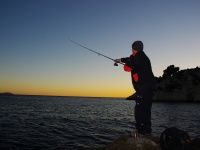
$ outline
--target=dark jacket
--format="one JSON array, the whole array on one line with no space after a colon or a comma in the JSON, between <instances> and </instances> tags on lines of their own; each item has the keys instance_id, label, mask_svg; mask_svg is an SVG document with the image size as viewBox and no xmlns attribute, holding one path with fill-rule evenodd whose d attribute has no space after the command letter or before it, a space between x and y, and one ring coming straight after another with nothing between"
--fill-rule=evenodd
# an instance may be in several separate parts
<instances>
[{"instance_id":1,"label":"dark jacket","mask_svg":"<svg viewBox=\"0 0 200 150\"><path fill-rule=\"evenodd\" d=\"M130 57L124 58L121 59L122 62L125 63L124 68L125 71L131 71L132 82L135 89L137 92L137 87L152 85L156 84L155 83L155 78L152 71L151 63L149 59L146 54L142 51L140 51L135 54L130 55Z\"/></svg>"}]
</instances>

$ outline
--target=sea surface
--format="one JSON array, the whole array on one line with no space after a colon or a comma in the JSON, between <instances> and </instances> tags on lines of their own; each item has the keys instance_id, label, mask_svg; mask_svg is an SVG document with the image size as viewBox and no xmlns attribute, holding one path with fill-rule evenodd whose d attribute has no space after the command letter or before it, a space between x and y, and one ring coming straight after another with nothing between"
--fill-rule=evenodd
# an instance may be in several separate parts
<instances>
[{"instance_id":1,"label":"sea surface","mask_svg":"<svg viewBox=\"0 0 200 150\"><path fill-rule=\"evenodd\" d=\"M72 97L37 96L0 96L0 149L28 149L75 150L91 147L98 147L106 145L122 135L129 134L135 130L134 123L134 108L135 102L117 98L94 98ZM154 102L152 108L152 123L153 135L159 136L165 128L174 126L180 129L187 131L191 139L200 137L200 103L174 103Z\"/></svg>"}]
</instances>

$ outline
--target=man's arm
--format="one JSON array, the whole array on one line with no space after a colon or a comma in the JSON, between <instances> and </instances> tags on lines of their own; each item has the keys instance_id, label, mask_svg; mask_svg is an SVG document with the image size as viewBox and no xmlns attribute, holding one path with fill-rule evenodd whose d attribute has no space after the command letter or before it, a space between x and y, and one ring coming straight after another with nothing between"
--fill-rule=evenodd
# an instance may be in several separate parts
<instances>
[{"instance_id":1,"label":"man's arm","mask_svg":"<svg viewBox=\"0 0 200 150\"><path fill-rule=\"evenodd\" d=\"M129 57L125 57L127 58L115 59L116 64L117 63L122 62L124 63L127 63L129 59Z\"/></svg>"}]
</instances>

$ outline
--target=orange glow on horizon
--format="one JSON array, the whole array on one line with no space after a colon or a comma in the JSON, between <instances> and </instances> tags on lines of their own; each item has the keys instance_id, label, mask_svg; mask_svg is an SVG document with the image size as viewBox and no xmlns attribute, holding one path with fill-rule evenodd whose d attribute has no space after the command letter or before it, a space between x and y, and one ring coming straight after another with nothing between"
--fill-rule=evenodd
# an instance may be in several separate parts
<instances>
[{"instance_id":1,"label":"orange glow on horizon","mask_svg":"<svg viewBox=\"0 0 200 150\"><path fill-rule=\"evenodd\" d=\"M93 77L94 78L91 77L87 80L83 78L75 78L69 79L65 77L63 79L55 78L54 79L49 77L48 79L47 77L33 78L29 77L25 78L21 77L19 78L15 76L15 78L7 78L8 76L7 75L5 79L0 81L0 85L4 85L0 87L0 93L9 92L14 94L35 95L42 95L63 96L74 96L95 97L127 97L133 94L134 92L134 88L133 90L132 85L130 82L129 78L127 78L121 81L121 76L119 79L115 77L112 77L109 81L101 79L102 80L97 80L97 78ZM120 81L120 84L119 82L115 81Z\"/></svg>"},{"instance_id":2,"label":"orange glow on horizon","mask_svg":"<svg viewBox=\"0 0 200 150\"><path fill-rule=\"evenodd\" d=\"M15 94L34 95L41 95L60 96L74 96L93 97L127 97L134 93L134 91L133 89L129 89L125 90L123 88L119 88L113 87L110 89L103 88L105 89L98 88L94 89L88 88L75 88L57 87L52 88L48 87L39 87L41 88L35 87L31 87L27 88L27 87L20 86L20 88L12 87L0 88L0 93L9 92Z\"/></svg>"}]
</instances>

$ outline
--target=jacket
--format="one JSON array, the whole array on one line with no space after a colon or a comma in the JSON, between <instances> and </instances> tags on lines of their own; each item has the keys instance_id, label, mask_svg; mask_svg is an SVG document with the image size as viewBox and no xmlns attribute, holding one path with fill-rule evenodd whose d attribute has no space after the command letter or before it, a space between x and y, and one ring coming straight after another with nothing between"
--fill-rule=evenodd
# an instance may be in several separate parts
<instances>
[{"instance_id":1,"label":"jacket","mask_svg":"<svg viewBox=\"0 0 200 150\"><path fill-rule=\"evenodd\" d=\"M121 60L124 64L125 62L124 69L126 71L131 72L132 82L135 89L136 90L138 89L136 88L143 86L154 85L155 83L155 79L154 75L152 71L151 63L149 59L146 54L142 51L138 51L140 52L133 53L133 54L129 56L131 57L123 58Z\"/></svg>"}]
</instances>

